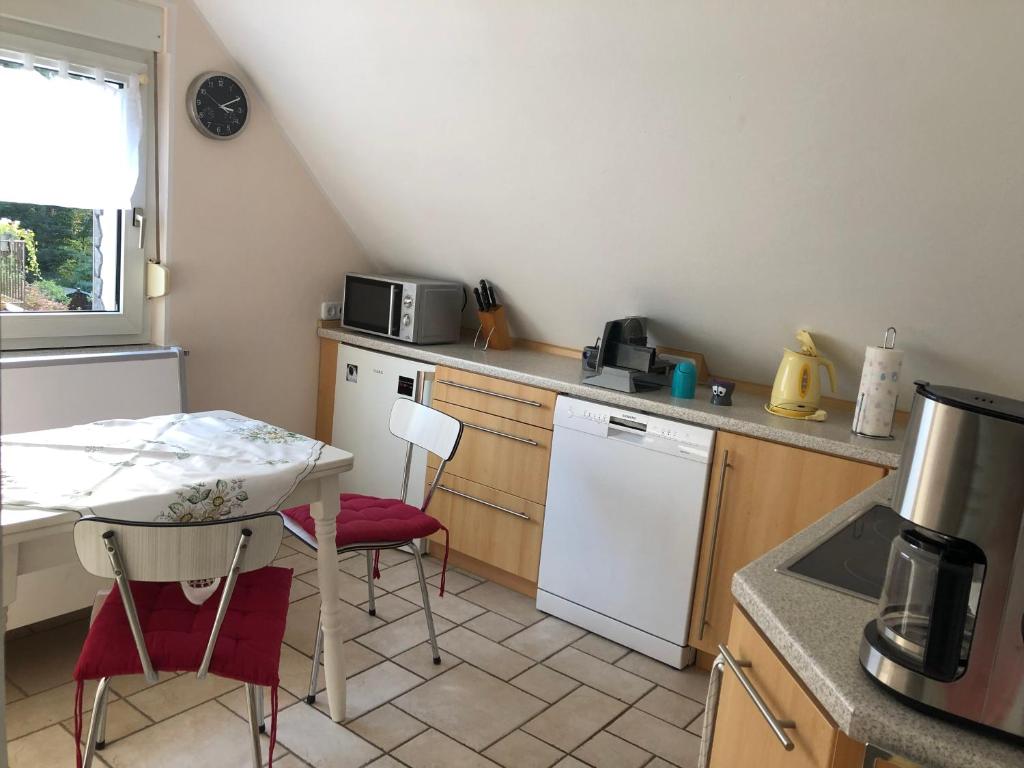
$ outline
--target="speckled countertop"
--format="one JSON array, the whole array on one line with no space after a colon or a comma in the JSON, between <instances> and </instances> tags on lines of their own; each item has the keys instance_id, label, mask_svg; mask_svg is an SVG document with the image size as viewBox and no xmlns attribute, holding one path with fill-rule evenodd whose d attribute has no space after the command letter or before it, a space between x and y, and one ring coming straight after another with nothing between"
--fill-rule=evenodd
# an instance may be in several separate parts
<instances>
[{"instance_id":1,"label":"speckled countertop","mask_svg":"<svg viewBox=\"0 0 1024 768\"><path fill-rule=\"evenodd\" d=\"M763 397L743 392L734 392L732 407L711 406L709 387L698 386L695 400L683 400L672 397L666 389L640 394L628 394L581 383L580 364L576 359L544 352L520 348L504 351L482 351L465 342L444 345L416 346L379 337L340 329L319 329L321 337L433 364L440 364L592 400L704 426L888 467L897 467L903 438L903 428L897 428L895 440L881 441L858 437L850 432L850 414L838 412L823 423L786 419L765 412Z\"/></svg>"},{"instance_id":2,"label":"speckled countertop","mask_svg":"<svg viewBox=\"0 0 1024 768\"><path fill-rule=\"evenodd\" d=\"M778 572L774 569L876 503L888 503L892 496L895 475L888 476L734 575L732 590L737 600L838 725L852 739L873 744L921 764L941 768L1001 768L1024 766L1024 747L920 713L903 704L871 682L860 666L858 654L863 626L875 616L875 604Z\"/></svg>"}]
</instances>

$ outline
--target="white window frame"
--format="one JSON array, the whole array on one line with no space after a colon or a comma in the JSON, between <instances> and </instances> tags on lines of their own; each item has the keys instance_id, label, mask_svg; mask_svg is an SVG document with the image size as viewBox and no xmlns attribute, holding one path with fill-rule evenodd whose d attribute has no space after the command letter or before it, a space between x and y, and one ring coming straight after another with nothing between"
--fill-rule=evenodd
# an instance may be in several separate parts
<instances>
[{"instance_id":1,"label":"white window frame","mask_svg":"<svg viewBox=\"0 0 1024 768\"><path fill-rule=\"evenodd\" d=\"M84 311L19 313L0 313L0 349L58 348L149 343L149 315L145 290L146 263L156 260L156 205L156 141L155 56L152 52L0 18L0 54L29 53L35 57L37 65L50 66L61 60L86 67L104 69L109 80L138 74L142 80L143 127L140 150L140 179L132 198L132 205L143 212L142 227L135 227L132 209L122 210L121 244L120 294L117 311L88 312Z\"/></svg>"}]
</instances>

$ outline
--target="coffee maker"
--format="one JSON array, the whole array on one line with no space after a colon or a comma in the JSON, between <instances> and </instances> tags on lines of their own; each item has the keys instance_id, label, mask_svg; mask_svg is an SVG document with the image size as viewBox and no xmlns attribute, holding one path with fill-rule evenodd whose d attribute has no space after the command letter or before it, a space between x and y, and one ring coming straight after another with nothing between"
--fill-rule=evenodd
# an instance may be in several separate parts
<instances>
[{"instance_id":1,"label":"coffee maker","mask_svg":"<svg viewBox=\"0 0 1024 768\"><path fill-rule=\"evenodd\" d=\"M918 382L900 465L893 506L911 525L893 540L877 617L864 628L859 661L870 676L911 704L1024 738L1024 402L968 390Z\"/></svg>"}]
</instances>

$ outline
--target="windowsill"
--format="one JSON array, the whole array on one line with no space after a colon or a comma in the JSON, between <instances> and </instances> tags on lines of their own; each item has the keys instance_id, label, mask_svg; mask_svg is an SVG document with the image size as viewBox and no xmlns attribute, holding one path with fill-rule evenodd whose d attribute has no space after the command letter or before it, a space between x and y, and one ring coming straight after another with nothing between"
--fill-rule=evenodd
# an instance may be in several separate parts
<instances>
[{"instance_id":1,"label":"windowsill","mask_svg":"<svg viewBox=\"0 0 1024 768\"><path fill-rule=\"evenodd\" d=\"M101 361L128 357L143 354L150 357L154 353L165 352L170 356L178 355L178 348L153 344L133 344L131 345L21 350L8 350L0 352L0 367L16 367L27 364L38 365L53 365Z\"/></svg>"}]
</instances>

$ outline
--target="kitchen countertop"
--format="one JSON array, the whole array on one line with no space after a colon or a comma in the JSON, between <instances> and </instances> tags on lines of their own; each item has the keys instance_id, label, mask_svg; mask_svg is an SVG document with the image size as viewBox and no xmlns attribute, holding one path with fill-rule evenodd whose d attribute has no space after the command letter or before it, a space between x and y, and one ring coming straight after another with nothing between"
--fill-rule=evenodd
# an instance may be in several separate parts
<instances>
[{"instance_id":1,"label":"kitchen countertop","mask_svg":"<svg viewBox=\"0 0 1024 768\"><path fill-rule=\"evenodd\" d=\"M855 516L877 503L890 503L896 477L891 474L735 574L731 587L735 598L837 724L849 737L861 742L869 742L920 764L942 768L1001 768L1024 765L1024 747L914 710L903 704L871 681L861 668L858 656L862 629L876 614L875 604L775 571L777 566L833 532Z\"/></svg>"},{"instance_id":2,"label":"kitchen countertop","mask_svg":"<svg viewBox=\"0 0 1024 768\"><path fill-rule=\"evenodd\" d=\"M424 346L417 346L380 337L341 329L323 328L318 331L321 337L365 348L429 363L440 364L664 417L887 467L897 467L903 439L903 428L897 426L895 440L876 440L855 436L849 430L851 414L838 413L825 422L798 421L772 415L763 410L764 397L746 392L734 392L732 407L711 406L709 386L698 386L695 400L674 399L666 388L646 393L624 393L580 383L580 362L576 359L541 351L519 348L502 351L474 349L471 342Z\"/></svg>"}]
</instances>

